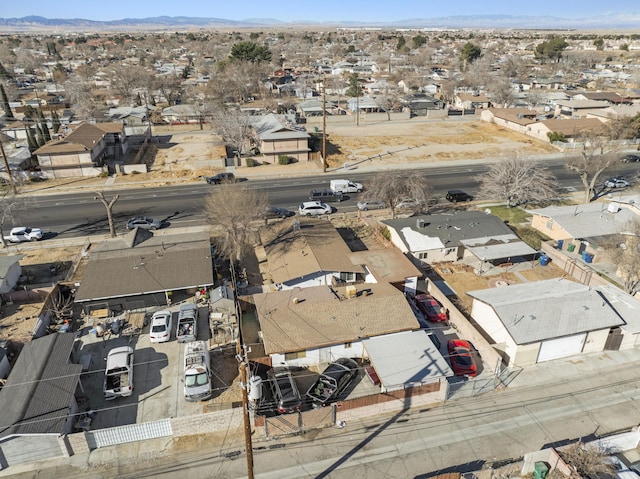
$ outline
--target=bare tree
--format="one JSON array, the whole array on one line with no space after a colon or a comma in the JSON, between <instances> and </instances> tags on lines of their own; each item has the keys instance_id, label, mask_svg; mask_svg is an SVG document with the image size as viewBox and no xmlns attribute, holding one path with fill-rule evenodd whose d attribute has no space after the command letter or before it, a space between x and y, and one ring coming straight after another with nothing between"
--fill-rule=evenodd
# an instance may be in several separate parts
<instances>
[{"instance_id":1,"label":"bare tree","mask_svg":"<svg viewBox=\"0 0 640 479\"><path fill-rule=\"evenodd\" d=\"M363 199L382 201L391 209L393 218L396 218L396 211L400 204L408 200L413 200L416 204L418 209L422 209L420 205L427 205L431 197L431 190L430 186L425 178L415 175L408 175L397 172L383 172L377 174L372 180L368 188L363 195Z\"/></svg>"},{"instance_id":2,"label":"bare tree","mask_svg":"<svg viewBox=\"0 0 640 479\"><path fill-rule=\"evenodd\" d=\"M581 442L575 442L558 451L565 463L573 468L575 472L573 477L577 478L594 477L602 477L615 473L615 468L614 463L608 460L608 452L601 447L593 445L587 445Z\"/></svg>"},{"instance_id":3,"label":"bare tree","mask_svg":"<svg viewBox=\"0 0 640 479\"><path fill-rule=\"evenodd\" d=\"M115 226L114 222L112 209L115 204L119 198L119 195L115 195L108 201L101 190L95 193L97 196L93 199L98 199L102 202L106 209L110 233L110 235L112 238L116 236Z\"/></svg>"},{"instance_id":4,"label":"bare tree","mask_svg":"<svg viewBox=\"0 0 640 479\"><path fill-rule=\"evenodd\" d=\"M124 102L131 101L134 95L133 93L136 88L146 86L151 78L145 69L138 66L118 65L113 70L111 80L111 85L115 92L121 96Z\"/></svg>"},{"instance_id":5,"label":"bare tree","mask_svg":"<svg viewBox=\"0 0 640 479\"><path fill-rule=\"evenodd\" d=\"M611 261L617 268L617 274L623 282L624 291L632 295L640 291L640 221L633 219L622 234L624 235L624 242L617 241L605 246L605 250Z\"/></svg>"},{"instance_id":6,"label":"bare tree","mask_svg":"<svg viewBox=\"0 0 640 479\"><path fill-rule=\"evenodd\" d=\"M558 187L555 177L538 162L522 157L515 157L503 160L492 165L488 172L480 176L480 192L483 197L500 199L506 202L508 207L551 198L557 195Z\"/></svg>"},{"instance_id":7,"label":"bare tree","mask_svg":"<svg viewBox=\"0 0 640 479\"><path fill-rule=\"evenodd\" d=\"M208 222L221 228L222 233L217 242L218 246L223 254L233 260L241 262L257 241L257 233L261 222L255 221L262 218L269 204L266 194L242 184L223 184L219 185L204 199L204 210Z\"/></svg>"},{"instance_id":8,"label":"bare tree","mask_svg":"<svg viewBox=\"0 0 640 479\"><path fill-rule=\"evenodd\" d=\"M243 153L245 145L251 140L253 133L250 116L239 110L218 110L212 114L212 122L214 130L221 136L226 145L237 151L239 156Z\"/></svg>"},{"instance_id":9,"label":"bare tree","mask_svg":"<svg viewBox=\"0 0 640 479\"><path fill-rule=\"evenodd\" d=\"M596 184L601 173L611 166L615 159L615 153L618 148L617 143L603 130L598 131L584 130L574 139L581 145L579 153L575 155L568 157L566 161L566 168L578 174L582 182L585 192L584 203L588 203L596 197Z\"/></svg>"},{"instance_id":10,"label":"bare tree","mask_svg":"<svg viewBox=\"0 0 640 479\"><path fill-rule=\"evenodd\" d=\"M4 186L0 190L0 242L3 248L7 248L7 243L4 234L4 228L6 224L16 220L18 212L28 210L28 198L17 194L14 189Z\"/></svg>"},{"instance_id":11,"label":"bare tree","mask_svg":"<svg viewBox=\"0 0 640 479\"><path fill-rule=\"evenodd\" d=\"M75 74L69 76L64 83L65 93L70 102L76 105L75 109L79 117L85 119L96 118L98 114L98 106L96 97L93 94L88 83L80 76Z\"/></svg>"},{"instance_id":12,"label":"bare tree","mask_svg":"<svg viewBox=\"0 0 640 479\"><path fill-rule=\"evenodd\" d=\"M376 103L385 110L387 116L387 120L390 121L391 119L391 111L398 107L399 103L399 95L397 89L387 88L380 94L375 98Z\"/></svg>"},{"instance_id":13,"label":"bare tree","mask_svg":"<svg viewBox=\"0 0 640 479\"><path fill-rule=\"evenodd\" d=\"M74 297L69 287L64 285L58 284L50 294L47 300L47 306L48 312L55 316L57 322L61 322L65 319L70 317L74 303Z\"/></svg>"}]
</instances>

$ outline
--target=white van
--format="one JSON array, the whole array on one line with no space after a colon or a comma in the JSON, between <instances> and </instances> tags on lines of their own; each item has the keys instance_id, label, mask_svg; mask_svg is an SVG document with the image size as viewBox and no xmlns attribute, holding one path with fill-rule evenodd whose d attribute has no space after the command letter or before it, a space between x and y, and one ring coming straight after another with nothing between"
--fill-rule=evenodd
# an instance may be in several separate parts
<instances>
[{"instance_id":1,"label":"white van","mask_svg":"<svg viewBox=\"0 0 640 479\"><path fill-rule=\"evenodd\" d=\"M360 183L356 183L346 179L336 179L330 181L330 189L335 192L346 193L360 193L363 189L363 185Z\"/></svg>"}]
</instances>

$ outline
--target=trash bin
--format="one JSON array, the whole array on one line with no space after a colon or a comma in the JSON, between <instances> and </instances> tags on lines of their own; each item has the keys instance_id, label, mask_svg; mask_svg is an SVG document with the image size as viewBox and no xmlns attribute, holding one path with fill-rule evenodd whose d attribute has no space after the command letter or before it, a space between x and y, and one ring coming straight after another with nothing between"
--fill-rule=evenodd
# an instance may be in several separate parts
<instances>
[{"instance_id":1,"label":"trash bin","mask_svg":"<svg viewBox=\"0 0 640 479\"><path fill-rule=\"evenodd\" d=\"M565 240L558 240L557 243L557 248L558 250L562 250L563 249L564 241Z\"/></svg>"},{"instance_id":2,"label":"trash bin","mask_svg":"<svg viewBox=\"0 0 640 479\"><path fill-rule=\"evenodd\" d=\"M541 255L539 258L539 262L541 266L547 266L550 260L550 257L546 255Z\"/></svg>"},{"instance_id":3,"label":"trash bin","mask_svg":"<svg viewBox=\"0 0 640 479\"><path fill-rule=\"evenodd\" d=\"M574 252L576 246L574 246L576 245L572 243L568 245L567 250L569 252Z\"/></svg>"},{"instance_id":4,"label":"trash bin","mask_svg":"<svg viewBox=\"0 0 640 479\"><path fill-rule=\"evenodd\" d=\"M584 259L585 263L592 263L593 258L594 256L593 254L585 253L584 255Z\"/></svg>"}]
</instances>

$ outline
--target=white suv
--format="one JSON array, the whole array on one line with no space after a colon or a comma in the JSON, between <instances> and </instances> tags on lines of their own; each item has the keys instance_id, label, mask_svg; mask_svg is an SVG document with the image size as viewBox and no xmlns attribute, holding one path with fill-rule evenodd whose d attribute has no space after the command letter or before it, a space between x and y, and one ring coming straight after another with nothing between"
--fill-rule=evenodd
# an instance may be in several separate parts
<instances>
[{"instance_id":1,"label":"white suv","mask_svg":"<svg viewBox=\"0 0 640 479\"><path fill-rule=\"evenodd\" d=\"M312 201L308 202L303 202L299 207L299 215L305 216L329 214L332 212L332 208L326 204L318 201Z\"/></svg>"}]
</instances>

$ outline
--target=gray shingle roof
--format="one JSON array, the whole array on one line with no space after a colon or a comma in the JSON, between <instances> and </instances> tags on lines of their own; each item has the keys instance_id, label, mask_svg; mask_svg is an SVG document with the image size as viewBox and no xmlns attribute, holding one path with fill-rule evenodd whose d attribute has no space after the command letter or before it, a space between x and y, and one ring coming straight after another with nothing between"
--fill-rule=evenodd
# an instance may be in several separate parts
<instances>
[{"instance_id":1,"label":"gray shingle roof","mask_svg":"<svg viewBox=\"0 0 640 479\"><path fill-rule=\"evenodd\" d=\"M564 279L547 280L506 286L468 292L468 295L492 307L517 345L524 344L622 325L624 322L606 300L604 295L596 289Z\"/></svg>"},{"instance_id":2,"label":"gray shingle roof","mask_svg":"<svg viewBox=\"0 0 640 479\"><path fill-rule=\"evenodd\" d=\"M59 333L49 335L29 342L24 346L4 387L0 392L0 409L2 413L0 437L17 434L61 434L67 417L82 369L82 365L72 364L69 360L75 337L74 333Z\"/></svg>"}]
</instances>

